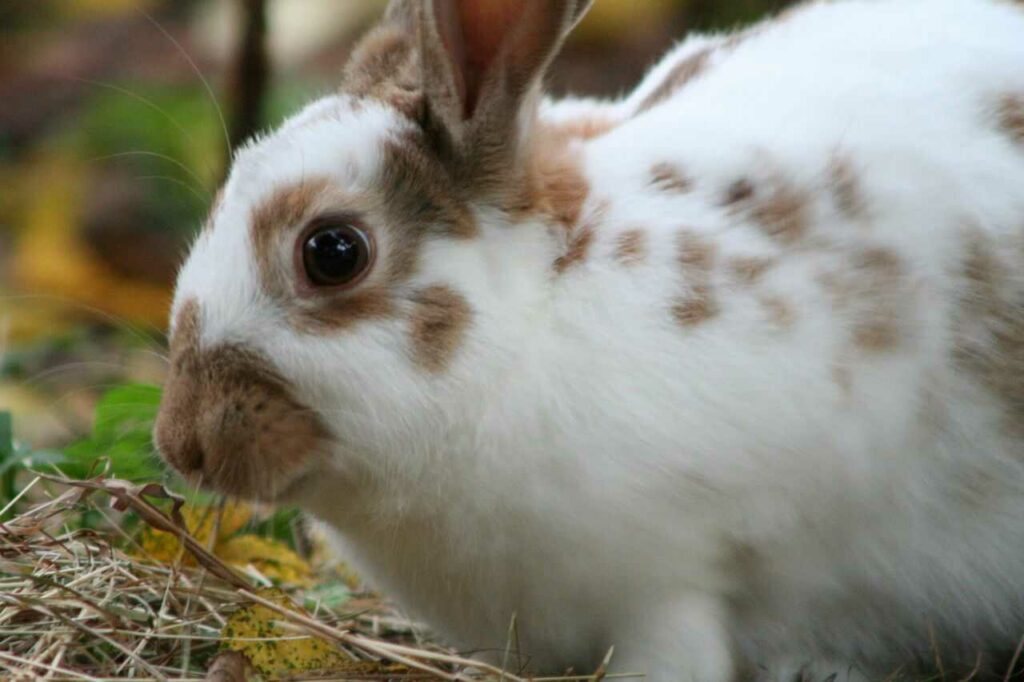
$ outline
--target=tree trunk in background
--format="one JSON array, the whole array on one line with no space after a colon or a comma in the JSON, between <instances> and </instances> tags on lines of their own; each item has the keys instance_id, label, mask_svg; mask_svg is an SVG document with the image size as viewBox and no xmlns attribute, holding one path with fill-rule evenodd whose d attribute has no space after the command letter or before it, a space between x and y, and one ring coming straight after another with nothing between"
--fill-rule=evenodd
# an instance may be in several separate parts
<instances>
[{"instance_id":1,"label":"tree trunk in background","mask_svg":"<svg viewBox=\"0 0 1024 682\"><path fill-rule=\"evenodd\" d=\"M263 110L270 70L267 48L267 21L266 0L237 0L243 24L231 77L231 105L230 140L232 149L236 148L255 133L263 123Z\"/></svg>"}]
</instances>

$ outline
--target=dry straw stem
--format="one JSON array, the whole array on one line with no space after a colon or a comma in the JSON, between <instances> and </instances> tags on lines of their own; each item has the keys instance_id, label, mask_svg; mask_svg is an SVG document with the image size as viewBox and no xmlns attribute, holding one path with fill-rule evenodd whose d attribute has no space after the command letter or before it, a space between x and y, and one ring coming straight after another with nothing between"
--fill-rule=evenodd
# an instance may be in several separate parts
<instances>
[{"instance_id":1,"label":"dry straw stem","mask_svg":"<svg viewBox=\"0 0 1024 682\"><path fill-rule=\"evenodd\" d=\"M31 495L34 506L0 526L0 680L102 681L113 680L177 682L208 679L235 680L220 673L238 673L237 665L215 656L222 647L221 630L232 612L254 602L274 611L295 630L295 639L314 635L332 642L353 661L384 660L404 665L406 669L377 675L347 671L329 671L286 679L384 679L409 682L416 680L500 680L526 682L527 678L434 647L410 645L410 627L383 603L370 599L368 611L339 618L327 611L315 617L273 603L252 592L254 587L189 534L180 515L182 499L157 484L141 485L101 477L80 481L41 475ZM199 566L168 565L149 558L99 502L105 496L115 509L134 511L142 521L156 529L176 534ZM594 674L528 679L532 682L595 681L632 676L604 674L608 660ZM103 530L68 527L88 509L109 523ZM377 623L388 623L388 640L377 634ZM286 640L291 637L251 637L248 641ZM166 513L153 502L162 499L169 508ZM204 661L212 665L209 674L201 668Z\"/></svg>"}]
</instances>

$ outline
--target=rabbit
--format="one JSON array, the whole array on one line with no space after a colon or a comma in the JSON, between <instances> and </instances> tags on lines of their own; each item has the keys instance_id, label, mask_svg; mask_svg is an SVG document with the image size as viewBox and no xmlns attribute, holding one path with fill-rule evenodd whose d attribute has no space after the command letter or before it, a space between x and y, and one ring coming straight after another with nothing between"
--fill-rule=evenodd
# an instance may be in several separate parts
<instances>
[{"instance_id":1,"label":"rabbit","mask_svg":"<svg viewBox=\"0 0 1024 682\"><path fill-rule=\"evenodd\" d=\"M451 645L500 662L515 618L514 661L539 674L594 670L613 646L609 670L664 681L880 679L940 662L945 673L1002 673L995 660L1024 636L1024 6L1003 0L843 0L806 3L744 30L685 38L620 100L556 99L543 94L545 72L590 3L582 0L395 0L348 58L340 87L237 152L229 177L180 271L171 316L171 362L153 438L164 459L185 475L225 494L302 507L365 578Z\"/></svg>"}]
</instances>

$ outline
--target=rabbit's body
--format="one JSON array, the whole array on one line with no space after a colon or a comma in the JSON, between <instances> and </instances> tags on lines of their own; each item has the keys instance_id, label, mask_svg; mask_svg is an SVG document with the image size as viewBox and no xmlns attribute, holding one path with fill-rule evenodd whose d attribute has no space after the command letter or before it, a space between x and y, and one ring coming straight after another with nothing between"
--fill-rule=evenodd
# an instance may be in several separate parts
<instances>
[{"instance_id":1,"label":"rabbit's body","mask_svg":"<svg viewBox=\"0 0 1024 682\"><path fill-rule=\"evenodd\" d=\"M476 225L473 231L428 233L380 311L361 300L310 318L275 299L255 227L276 206L301 205L297 182L328 177L341 200L375 189L406 156L387 141L408 139L411 125L386 107L342 94L313 105L277 134L240 156L212 231L200 239L178 285L177 357L197 358L198 349L237 344L265 356L297 404L316 407L326 443L290 464L271 459L272 492L209 476L227 490L295 499L330 527L366 577L463 648L503 649L515 613L519 647L537 670L592 666L615 644L614 669L644 671L654 680L724 681L751 671L786 682L798 673L882 676L919 658L970 668L981 650L1012 648L1024 631L1024 11L1003 1L854 1L808 6L740 35L691 39L675 50L622 102L545 101L525 149L532 200L514 211L483 200L439 205ZM255 254L245 274L225 272L215 264L231 249ZM195 390L180 359L168 389L193 405ZM400 238L377 235L387 265ZM183 450L157 429L164 453ZM186 410L172 392L165 412Z\"/></svg>"}]
</instances>

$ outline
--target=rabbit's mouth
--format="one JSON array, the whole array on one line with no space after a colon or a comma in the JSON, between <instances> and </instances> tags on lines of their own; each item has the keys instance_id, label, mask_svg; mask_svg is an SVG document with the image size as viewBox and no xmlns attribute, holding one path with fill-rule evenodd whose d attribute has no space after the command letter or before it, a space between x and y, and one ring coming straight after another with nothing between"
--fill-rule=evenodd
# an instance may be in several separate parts
<instances>
[{"instance_id":1,"label":"rabbit's mouth","mask_svg":"<svg viewBox=\"0 0 1024 682\"><path fill-rule=\"evenodd\" d=\"M188 301L179 312L171 345L171 366L154 432L154 440L162 456L186 477L219 492L250 499L273 501L292 494L309 478L313 462L328 440L327 431L316 412L296 399L289 383L276 372L265 356L239 345L223 345L201 350L198 346L198 304Z\"/></svg>"}]
</instances>

